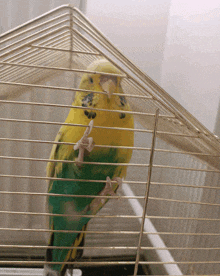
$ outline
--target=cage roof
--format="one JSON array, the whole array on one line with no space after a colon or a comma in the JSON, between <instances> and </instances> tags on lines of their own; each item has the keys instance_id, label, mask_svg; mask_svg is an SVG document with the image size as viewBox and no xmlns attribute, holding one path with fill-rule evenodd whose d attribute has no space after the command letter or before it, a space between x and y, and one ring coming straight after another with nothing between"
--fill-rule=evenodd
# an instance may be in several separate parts
<instances>
[{"instance_id":1,"label":"cage roof","mask_svg":"<svg viewBox=\"0 0 220 276\"><path fill-rule=\"evenodd\" d=\"M5 33L0 36L0 82L1 86L0 95L0 103L14 102L19 95L27 92L30 88L77 91L77 88L42 85L42 81L48 80L61 72L73 72L80 76L85 72L88 65L93 61L101 57L105 57L121 70L122 85L125 94L132 108L132 110L136 118L147 131L151 132L154 124L156 112L159 108L158 137L175 147L183 153L192 154L209 165L215 170L219 170L219 158L220 146L219 139L207 129L194 117L175 100L162 88L127 58L76 8L69 5L63 5Z\"/></svg>"}]
</instances>

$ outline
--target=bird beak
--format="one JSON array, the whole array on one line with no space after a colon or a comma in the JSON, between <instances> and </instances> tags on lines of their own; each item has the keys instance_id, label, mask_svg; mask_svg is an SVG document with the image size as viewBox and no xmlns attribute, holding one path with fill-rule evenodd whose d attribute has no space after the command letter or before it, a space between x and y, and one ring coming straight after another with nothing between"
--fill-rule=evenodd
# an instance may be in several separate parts
<instances>
[{"instance_id":1,"label":"bird beak","mask_svg":"<svg viewBox=\"0 0 220 276\"><path fill-rule=\"evenodd\" d=\"M111 79L106 80L105 82L101 83L101 86L103 90L107 93L108 98L109 100L114 92L115 92L116 88L116 82Z\"/></svg>"}]
</instances>

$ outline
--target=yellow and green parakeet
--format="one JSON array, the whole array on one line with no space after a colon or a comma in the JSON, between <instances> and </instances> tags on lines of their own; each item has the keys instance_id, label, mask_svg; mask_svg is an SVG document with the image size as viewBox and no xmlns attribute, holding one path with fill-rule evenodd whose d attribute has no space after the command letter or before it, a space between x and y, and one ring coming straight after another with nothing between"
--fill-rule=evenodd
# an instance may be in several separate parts
<instances>
[{"instance_id":1,"label":"yellow and green parakeet","mask_svg":"<svg viewBox=\"0 0 220 276\"><path fill-rule=\"evenodd\" d=\"M47 200L49 212L53 214L50 218L50 229L52 230L46 256L47 265L45 265L44 274L49 276L60 275L64 275L66 268L66 262L72 262L80 258L83 251L73 248L83 246L86 227L90 219L87 215L95 215L107 202L107 198L75 197L73 195L106 196L115 195L116 190L126 175L127 166L120 165L120 163L129 163L133 150L119 146L132 147L134 139L134 132L131 130L123 130L123 128L133 129L133 118L132 114L124 112L130 110L129 104L123 94L121 83L120 71L111 63L105 59L99 59L90 64L86 70L92 73L85 73L82 77L79 87L81 89L91 91L85 92L76 92L75 100L72 104L74 108L71 108L64 124L60 129L55 140L57 142L74 143L74 145L62 144L54 144L51 152L50 159L58 161L49 162L47 166L47 176L54 179L50 180L48 184L48 200ZM94 180L92 183L85 180ZM76 124L77 126L67 125L69 124ZM104 144L111 147L103 147ZM61 249L57 247L67 247ZM93 93L97 91L102 93ZM68 230L63 232L59 230ZM77 125L84 125L84 127Z\"/></svg>"}]
</instances>

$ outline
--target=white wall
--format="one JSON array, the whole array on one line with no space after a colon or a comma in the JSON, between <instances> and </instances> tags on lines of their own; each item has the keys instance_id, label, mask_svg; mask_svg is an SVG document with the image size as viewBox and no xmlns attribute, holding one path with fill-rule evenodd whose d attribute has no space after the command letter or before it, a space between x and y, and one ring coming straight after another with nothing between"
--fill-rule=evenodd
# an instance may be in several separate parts
<instances>
[{"instance_id":1,"label":"white wall","mask_svg":"<svg viewBox=\"0 0 220 276\"><path fill-rule=\"evenodd\" d=\"M41 15L44 13L61 5L68 4L73 5L85 11L86 0L30 0L0 0L0 33L3 33L24 23L29 20Z\"/></svg>"},{"instance_id":2,"label":"white wall","mask_svg":"<svg viewBox=\"0 0 220 276\"><path fill-rule=\"evenodd\" d=\"M106 0L89 0L87 6L87 15L97 27L126 55L145 72L156 81L209 129L213 132L219 99L220 76L220 53L219 49L220 41L220 20L219 16L220 8L220 4L219 0L203 0L199 1L185 0L160 0L150 1L114 0L110 1Z\"/></svg>"},{"instance_id":3,"label":"white wall","mask_svg":"<svg viewBox=\"0 0 220 276\"><path fill-rule=\"evenodd\" d=\"M168 21L169 9L171 0L135 0L87 0L87 10L86 14L88 17L104 34L117 47L132 61L152 78L156 81L160 83L161 74L161 68Z\"/></svg>"},{"instance_id":4,"label":"white wall","mask_svg":"<svg viewBox=\"0 0 220 276\"><path fill-rule=\"evenodd\" d=\"M161 82L163 87L202 123L209 129L213 131L219 101L220 79L220 52L219 48L220 42L220 20L219 16L220 10L220 2L217 0L203 0L199 1L185 0L172 0L168 28L167 37L162 68L162 78Z\"/></svg>"}]
</instances>

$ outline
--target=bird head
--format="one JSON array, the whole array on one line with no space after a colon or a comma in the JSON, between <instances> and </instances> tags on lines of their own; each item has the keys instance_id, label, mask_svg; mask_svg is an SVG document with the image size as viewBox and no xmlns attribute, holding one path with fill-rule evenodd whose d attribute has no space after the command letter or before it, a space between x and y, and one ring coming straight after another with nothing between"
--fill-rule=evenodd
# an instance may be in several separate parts
<instances>
[{"instance_id":1,"label":"bird head","mask_svg":"<svg viewBox=\"0 0 220 276\"><path fill-rule=\"evenodd\" d=\"M115 67L112 63L105 59L98 59L90 64L87 68L87 71L91 71L91 74L89 73L83 75L79 88L97 91L105 92L108 99L111 99L113 93L117 93L118 89L121 79L119 75L121 74L121 71Z\"/></svg>"}]
</instances>

